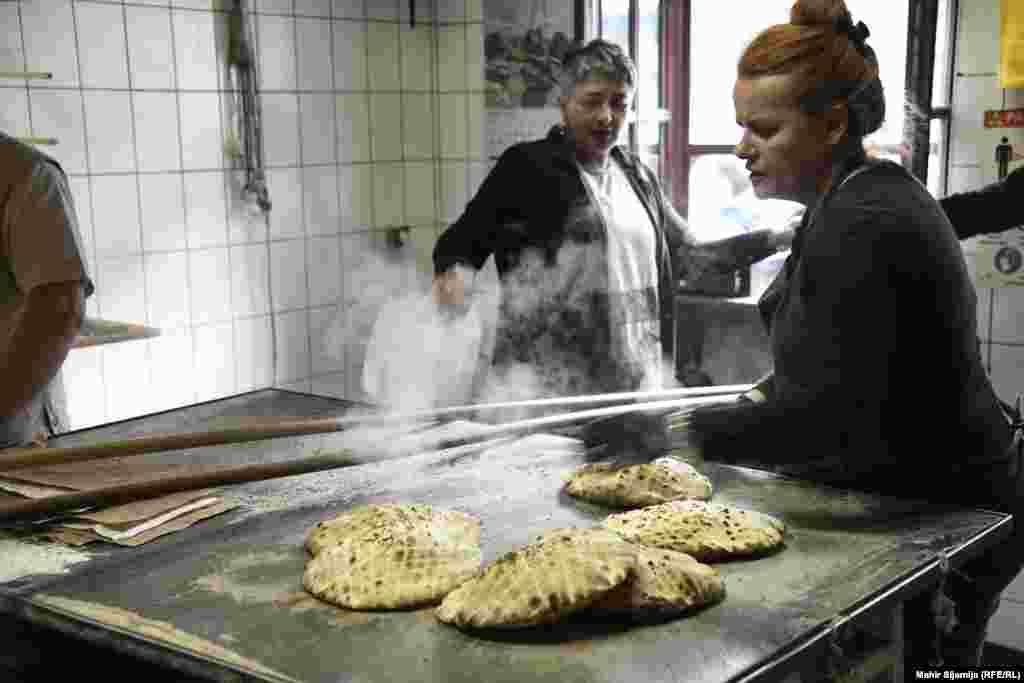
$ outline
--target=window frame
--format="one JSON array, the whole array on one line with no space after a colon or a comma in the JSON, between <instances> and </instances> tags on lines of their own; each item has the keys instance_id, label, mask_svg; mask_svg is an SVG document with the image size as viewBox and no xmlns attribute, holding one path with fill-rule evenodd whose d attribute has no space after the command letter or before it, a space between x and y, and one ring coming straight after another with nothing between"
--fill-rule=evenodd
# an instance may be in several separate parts
<instances>
[{"instance_id":1,"label":"window frame","mask_svg":"<svg viewBox=\"0 0 1024 683\"><path fill-rule=\"evenodd\" d=\"M696 156L733 153L734 144L690 145L690 128L691 0L659 0L659 56L660 66L659 101L668 114L659 151L659 162L667 177L663 181L678 211L684 216L688 216L690 167ZM944 196L948 188L951 118L959 0L949 0L946 9L947 47L945 58L947 67L946 97L943 103L934 106L932 101L935 72L935 54L938 20L938 0L908 0L906 97L915 103L924 115L924 121L914 130L914 120L908 112L904 113L905 138L913 140L908 169L926 186L931 143L930 126L937 119L942 125L942 144L939 153L939 174L938 196ZM627 48L639 71L644 68L637 52L639 25L638 0L629 0L629 44ZM579 20L591 26L598 37L603 27L602 0L589 0L589 21ZM637 123L630 123L628 138L629 149L635 154L639 152ZM638 101L636 116L637 121L647 114L640 109ZM663 66L667 64L679 65L670 74Z\"/></svg>"}]
</instances>

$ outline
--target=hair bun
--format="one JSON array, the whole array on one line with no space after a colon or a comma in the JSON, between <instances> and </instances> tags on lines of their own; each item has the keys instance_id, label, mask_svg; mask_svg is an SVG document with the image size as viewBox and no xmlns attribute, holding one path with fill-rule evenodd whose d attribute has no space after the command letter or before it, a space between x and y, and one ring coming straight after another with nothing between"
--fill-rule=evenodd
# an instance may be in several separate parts
<instances>
[{"instance_id":1,"label":"hair bun","mask_svg":"<svg viewBox=\"0 0 1024 683\"><path fill-rule=\"evenodd\" d=\"M834 25L836 21L844 19L851 20L851 15L844 0L796 0L790 12L790 23L799 26L817 26Z\"/></svg>"}]
</instances>

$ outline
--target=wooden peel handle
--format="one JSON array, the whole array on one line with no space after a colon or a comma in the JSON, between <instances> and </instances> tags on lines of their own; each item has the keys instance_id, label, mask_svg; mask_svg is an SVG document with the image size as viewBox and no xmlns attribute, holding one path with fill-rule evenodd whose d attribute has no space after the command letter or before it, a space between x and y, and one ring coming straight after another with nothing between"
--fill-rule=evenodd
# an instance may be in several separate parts
<instances>
[{"instance_id":1,"label":"wooden peel handle","mask_svg":"<svg viewBox=\"0 0 1024 683\"><path fill-rule=\"evenodd\" d=\"M129 456L165 451L212 446L282 437L334 432L339 431L338 418L312 418L288 421L270 420L265 423L191 433L175 433L155 434L85 445L49 448L29 447L0 450L0 472L14 469Z\"/></svg>"},{"instance_id":2,"label":"wooden peel handle","mask_svg":"<svg viewBox=\"0 0 1024 683\"><path fill-rule=\"evenodd\" d=\"M31 500L23 500L7 503L0 503L0 524L43 518L84 508L105 507L181 492L234 484L265 480L357 465L362 464L347 454L323 454L286 462L226 467L219 471L169 477L160 479L113 486Z\"/></svg>"}]
</instances>

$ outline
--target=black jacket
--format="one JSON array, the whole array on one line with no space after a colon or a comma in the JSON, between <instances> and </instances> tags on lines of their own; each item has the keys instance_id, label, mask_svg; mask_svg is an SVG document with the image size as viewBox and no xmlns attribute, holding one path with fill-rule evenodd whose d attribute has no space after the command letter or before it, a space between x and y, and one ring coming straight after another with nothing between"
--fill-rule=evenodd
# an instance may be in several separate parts
<instances>
[{"instance_id":1,"label":"black jacket","mask_svg":"<svg viewBox=\"0 0 1024 683\"><path fill-rule=\"evenodd\" d=\"M760 307L770 333L775 369L769 401L700 412L693 421L708 458L753 460L772 464L801 463L809 476L842 485L881 490L893 487L905 495L916 483L924 489L930 475L948 475L963 465L1006 461L1011 432L981 362L976 336L976 297L957 237L944 213L925 188L898 165L878 161L825 198L817 212L807 211L783 271L760 299Z\"/></svg>"},{"instance_id":2,"label":"black jacket","mask_svg":"<svg viewBox=\"0 0 1024 683\"><path fill-rule=\"evenodd\" d=\"M503 281L526 269L531 258L556 271L560 264L559 254L568 246L593 249L600 259L606 239L606 226L578 172L573 141L563 128L555 125L544 140L516 144L505 151L459 219L441 235L433 251L435 271L441 273L460 263L479 269L492 253L499 274ZM775 253L772 232L764 230L699 246L664 195L657 177L635 156L618 146L611 154L625 172L655 226L661 340L664 353L672 353L674 297L680 279L696 277L707 268L724 272L746 266ZM593 373L600 373L606 360L603 356L609 342L599 295L587 305L588 311L580 315L579 307L564 305L572 296L573 283L565 283L565 298L538 312L533 324L511 317L503 306L504 338L500 332L494 363L525 359L524 347L530 346L540 330L559 330L544 353L575 357ZM610 379L580 390L613 390L627 388Z\"/></svg>"}]
</instances>

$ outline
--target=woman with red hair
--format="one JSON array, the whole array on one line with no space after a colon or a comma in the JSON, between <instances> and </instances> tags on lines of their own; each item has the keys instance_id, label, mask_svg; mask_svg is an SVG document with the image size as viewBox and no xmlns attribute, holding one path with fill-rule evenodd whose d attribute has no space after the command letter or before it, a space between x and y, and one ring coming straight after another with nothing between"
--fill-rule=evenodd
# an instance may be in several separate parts
<instances>
[{"instance_id":1,"label":"woman with red hair","mask_svg":"<svg viewBox=\"0 0 1024 683\"><path fill-rule=\"evenodd\" d=\"M739 404L696 410L690 424L705 458L732 461L746 459L776 465L805 477L843 487L1015 512L1024 519L1019 418L1005 414L986 376L977 345L976 297L954 229L937 201L900 165L866 156L863 138L882 127L886 103L867 26L854 22L843 0L799 0L792 8L789 23L773 26L758 34L741 55L734 92L736 120L744 131L734 153L745 162L757 197L798 201L807 207L785 267L758 304L771 337L775 373ZM909 604L906 614L906 664L920 667L943 660L950 665L978 665L987 623L1002 591L1024 565L1024 524L1016 524L1012 538L966 564L948 586L960 624L937 640L927 595Z\"/></svg>"}]
</instances>

